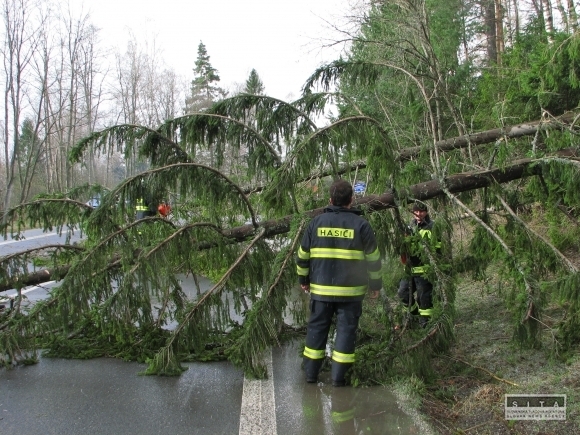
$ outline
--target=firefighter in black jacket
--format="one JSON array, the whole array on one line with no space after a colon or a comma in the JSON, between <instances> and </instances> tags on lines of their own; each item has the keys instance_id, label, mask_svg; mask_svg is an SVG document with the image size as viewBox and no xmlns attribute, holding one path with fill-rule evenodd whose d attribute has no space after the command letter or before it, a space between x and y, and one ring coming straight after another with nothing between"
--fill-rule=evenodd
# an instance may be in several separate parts
<instances>
[{"instance_id":1,"label":"firefighter in black jacket","mask_svg":"<svg viewBox=\"0 0 580 435\"><path fill-rule=\"evenodd\" d=\"M137 197L135 201L135 219L138 220L157 215L156 214L156 210L157 204L143 179L141 179L139 186L137 190Z\"/></svg>"},{"instance_id":2,"label":"firefighter in black jacket","mask_svg":"<svg viewBox=\"0 0 580 435\"><path fill-rule=\"evenodd\" d=\"M310 306L310 315L304 352L304 365L307 383L316 383L320 369L324 360L327 339L333 317L336 313L336 337L332 354L332 365L331 374L333 386L345 386L345 373L355 361L355 341L359 318L362 312L362 301L369 289L373 298L377 298L382 285L380 256L374 233L369 223L360 216L360 211L350 208L353 198L353 189L350 183L344 180L337 180L330 188L330 206L326 207L323 214L318 216L311 221L303 236L297 257L297 271L301 288L311 295Z\"/></svg>"},{"instance_id":3,"label":"firefighter in black jacket","mask_svg":"<svg viewBox=\"0 0 580 435\"><path fill-rule=\"evenodd\" d=\"M420 256L424 249L423 243L431 243L437 252L441 249L441 244L433 241L431 231L434 223L431 219L428 213L427 206L423 203L415 202L412 209L414 217L409 227L408 240L411 240L411 245L407 247L409 252L402 253L401 258L402 262L409 268L410 277L402 279L399 284L398 295L400 299L406 306L409 312L413 315L419 315L419 324L425 328L432 314L433 304L432 300L433 284L428 280L427 276L430 266L422 261ZM416 239L420 236L420 240Z\"/></svg>"}]
</instances>

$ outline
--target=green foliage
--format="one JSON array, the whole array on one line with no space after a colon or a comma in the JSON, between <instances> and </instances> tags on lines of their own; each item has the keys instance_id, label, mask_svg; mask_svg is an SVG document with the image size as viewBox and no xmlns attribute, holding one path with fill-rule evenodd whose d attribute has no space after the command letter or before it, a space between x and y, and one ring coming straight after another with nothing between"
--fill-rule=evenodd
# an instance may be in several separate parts
<instances>
[{"instance_id":1,"label":"green foliage","mask_svg":"<svg viewBox=\"0 0 580 435\"><path fill-rule=\"evenodd\" d=\"M503 56L501 66L488 70L483 74L477 87L477 100L480 110L476 111L477 128L481 129L496 125L498 120L506 120L510 124L537 118L543 109L556 115L575 109L580 102L580 89L578 75L580 68L578 53L579 35L556 34L554 43L547 42L544 36L532 33L521 34L513 46L509 48ZM493 117L489 118L490 113Z\"/></svg>"},{"instance_id":2,"label":"green foliage","mask_svg":"<svg viewBox=\"0 0 580 435\"><path fill-rule=\"evenodd\" d=\"M153 358L159 348L164 344L168 337L169 331L149 325L142 327L130 327L120 331L110 331L109 335L100 326L103 320L98 310L93 310L86 315L85 319L80 322L77 330L69 336L57 335L52 335L39 339L38 346L47 350L43 352L43 356L64 358L85 359L100 357L113 357L131 361L144 362L148 359Z\"/></svg>"}]
</instances>

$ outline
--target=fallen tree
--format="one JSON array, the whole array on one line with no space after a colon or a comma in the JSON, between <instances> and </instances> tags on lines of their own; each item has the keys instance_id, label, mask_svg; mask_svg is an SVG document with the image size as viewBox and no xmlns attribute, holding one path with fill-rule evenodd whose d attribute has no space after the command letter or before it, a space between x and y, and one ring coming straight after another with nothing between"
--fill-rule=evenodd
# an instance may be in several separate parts
<instances>
[{"instance_id":1,"label":"fallen tree","mask_svg":"<svg viewBox=\"0 0 580 435\"><path fill-rule=\"evenodd\" d=\"M81 253L54 254L54 267L29 275L26 264L32 254L1 260L0 291L52 279L56 272L61 279L48 300L36 304L23 315L19 305L0 320L0 343L13 343L2 348L10 360L17 358L20 349L32 348L31 337L81 337L91 332L115 341L136 335L136 325L161 327L168 321L178 321L178 326L151 359L149 373L178 374L185 354L202 355L208 346L231 335L236 338L225 343L222 354L257 377L264 374L259 354L284 330L284 312L293 308L298 323L302 316L301 306L289 307L296 280L292 257L306 221L321 212L327 201L323 175L354 177L362 173L374 185L355 204L366 210L379 238L385 261L397 256L400 216L382 211L404 211L409 200L432 201L441 226L436 232L451 246L451 212L471 200L477 207L472 220L477 223L472 244L510 264L509 278L526 303L513 308L524 321L515 322L529 340L533 340L534 322L541 310L537 284L549 270L525 271L525 263L541 261L531 257L543 253L549 258L560 257L536 247L514 250L505 235L529 239L524 225L508 234L503 228L511 222L493 222L484 214L490 202L488 191L513 197L497 206L512 211L515 181L531 187L537 178L545 190L543 201L546 207L574 205L574 200L561 196L561 186L573 186L577 160L576 148L549 145L542 158L521 158L494 168L445 175L432 170L421 172L435 174L431 180L407 184L400 175L403 166L388 136L377 122L365 116L347 117L319 129L299 111L267 98L241 95L234 104L215 107L213 113L195 114L167 122L156 130L127 126L107 129L81 141L72 154L78 160L88 147L98 150L123 149L128 158L135 153L149 158L150 169L127 179L103 196L100 208L88 211L74 202L77 198L57 203L42 199L9 212L4 234L25 216L31 225L73 225L80 222L88 237ZM389 337L378 344L388 360L393 356L428 351L431 344L448 344L452 337L454 288L447 275L450 251L435 268L441 300L431 329L418 341L403 344L387 323L383 325ZM177 191L172 219L149 218L134 222L132 203L143 184L161 196ZM176 274L209 275L215 285L193 301L186 301ZM234 179L232 166L244 146L247 171L241 179ZM263 111L259 128L247 117L248 128L239 119L246 117L249 102ZM261 189L242 189L238 186L251 180L255 186L262 178L270 181ZM518 129L518 138L542 132L540 123L534 129ZM293 144L281 159L275 139ZM199 153L213 156L214 166L195 162ZM480 271L492 259L474 250ZM414 150L413 164L419 164L426 147ZM498 132L481 135L480 143L497 140ZM232 312L243 319L232 331ZM448 148L452 154L460 140Z\"/></svg>"}]
</instances>

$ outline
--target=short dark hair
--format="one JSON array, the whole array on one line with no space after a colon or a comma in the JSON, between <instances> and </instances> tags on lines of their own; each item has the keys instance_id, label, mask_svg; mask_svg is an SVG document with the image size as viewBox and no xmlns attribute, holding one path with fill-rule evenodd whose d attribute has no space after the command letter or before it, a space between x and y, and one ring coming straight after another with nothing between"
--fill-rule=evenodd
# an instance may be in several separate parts
<instances>
[{"instance_id":1,"label":"short dark hair","mask_svg":"<svg viewBox=\"0 0 580 435\"><path fill-rule=\"evenodd\" d=\"M414 211L428 211L427 205L425 203L416 201L418 202L414 202L412 209Z\"/></svg>"},{"instance_id":2,"label":"short dark hair","mask_svg":"<svg viewBox=\"0 0 580 435\"><path fill-rule=\"evenodd\" d=\"M350 204L353 196L353 189L351 184L347 181L343 179L339 179L332 184L330 188L330 196L332 204L336 206L346 206Z\"/></svg>"}]
</instances>

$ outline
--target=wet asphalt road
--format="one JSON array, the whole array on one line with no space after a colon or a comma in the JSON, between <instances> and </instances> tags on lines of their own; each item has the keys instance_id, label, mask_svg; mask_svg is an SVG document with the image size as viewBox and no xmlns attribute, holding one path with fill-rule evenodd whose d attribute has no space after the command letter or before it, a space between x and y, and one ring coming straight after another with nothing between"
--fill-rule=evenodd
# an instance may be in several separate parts
<instances>
[{"instance_id":1,"label":"wet asphalt road","mask_svg":"<svg viewBox=\"0 0 580 435\"><path fill-rule=\"evenodd\" d=\"M267 381L245 381L242 372L227 362L184 364L189 368L179 377L140 376L139 372L147 366L114 359L72 360L41 358L39 364L0 371L0 435L135 435L180 434L213 435L263 434L282 435L427 434L425 427L400 409L390 391L383 387L363 388L334 388L323 373L318 385L305 384L296 345L272 349L273 376ZM258 386L259 394L253 394L248 382ZM262 386L264 382L272 384L271 392ZM252 420L249 424L242 422L244 418Z\"/></svg>"}]
</instances>

